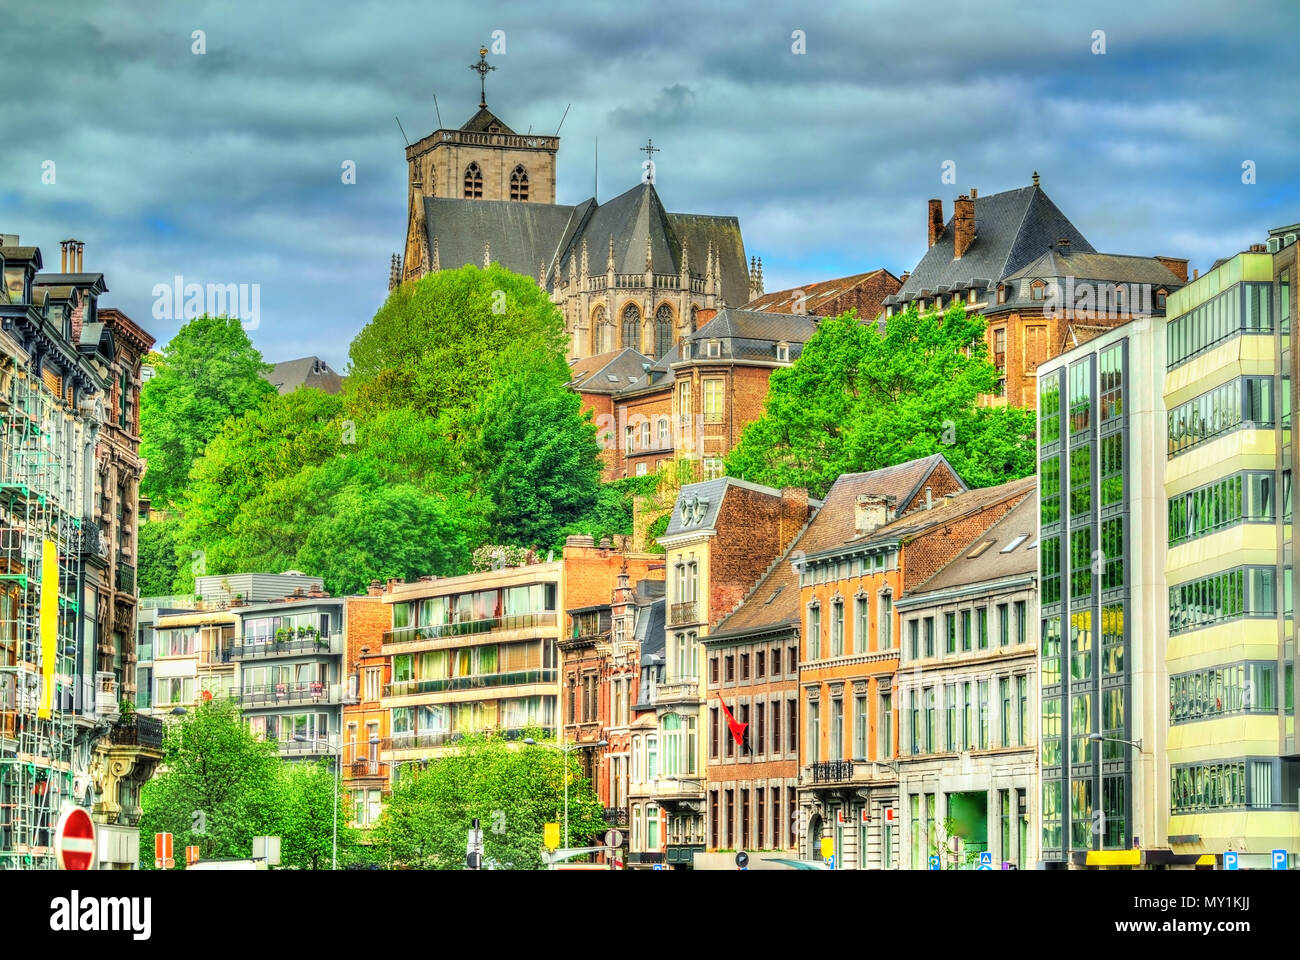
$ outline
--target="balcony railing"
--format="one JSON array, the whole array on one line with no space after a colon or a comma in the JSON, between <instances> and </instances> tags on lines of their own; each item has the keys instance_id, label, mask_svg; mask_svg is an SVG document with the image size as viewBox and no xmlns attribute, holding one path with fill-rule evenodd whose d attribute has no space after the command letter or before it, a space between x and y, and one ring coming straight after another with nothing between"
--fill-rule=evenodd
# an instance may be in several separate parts
<instances>
[{"instance_id":1,"label":"balcony railing","mask_svg":"<svg viewBox=\"0 0 1300 960\"><path fill-rule=\"evenodd\" d=\"M813 763L811 767L813 783L830 783L846 781L852 778L854 762L841 760Z\"/></svg>"},{"instance_id":2,"label":"balcony railing","mask_svg":"<svg viewBox=\"0 0 1300 960\"><path fill-rule=\"evenodd\" d=\"M299 741L293 740L276 742L280 754L297 755L312 755L333 756L338 749L329 742L327 738L316 738Z\"/></svg>"},{"instance_id":3,"label":"balcony railing","mask_svg":"<svg viewBox=\"0 0 1300 960\"><path fill-rule=\"evenodd\" d=\"M673 603L670 608L670 625L678 625L698 622L698 602L694 600Z\"/></svg>"},{"instance_id":4,"label":"balcony railing","mask_svg":"<svg viewBox=\"0 0 1300 960\"><path fill-rule=\"evenodd\" d=\"M242 688L240 698L243 706L259 706L301 703L338 703L339 685L316 681L308 682L282 683L251 685Z\"/></svg>"},{"instance_id":5,"label":"balcony railing","mask_svg":"<svg viewBox=\"0 0 1300 960\"><path fill-rule=\"evenodd\" d=\"M697 678L696 679L678 680L662 684L658 688L656 702L661 703L698 700L699 686Z\"/></svg>"},{"instance_id":6,"label":"balcony railing","mask_svg":"<svg viewBox=\"0 0 1300 960\"><path fill-rule=\"evenodd\" d=\"M116 720L119 714L118 684L114 674L106 671L96 672L96 705L95 712L98 717L110 720Z\"/></svg>"},{"instance_id":7,"label":"balcony railing","mask_svg":"<svg viewBox=\"0 0 1300 960\"><path fill-rule=\"evenodd\" d=\"M135 568L133 565L124 563L119 560L116 570L116 589L122 592L131 593L135 593Z\"/></svg>"},{"instance_id":8,"label":"balcony railing","mask_svg":"<svg viewBox=\"0 0 1300 960\"><path fill-rule=\"evenodd\" d=\"M235 660L282 656L306 652L326 654L331 654L331 638L327 635L323 635L319 638L308 637L276 642L272 640L264 641L247 641L235 645L231 650L231 657Z\"/></svg>"},{"instance_id":9,"label":"balcony railing","mask_svg":"<svg viewBox=\"0 0 1300 960\"><path fill-rule=\"evenodd\" d=\"M92 517L84 517L81 526L74 534L73 540L78 554L85 557L95 557L101 560L107 561L109 554L109 543L102 529Z\"/></svg>"},{"instance_id":10,"label":"balcony railing","mask_svg":"<svg viewBox=\"0 0 1300 960\"><path fill-rule=\"evenodd\" d=\"M556 626L557 614L553 612L519 614L442 624L434 624L393 628L384 632L384 644L403 643L485 633L493 631L545 626Z\"/></svg>"},{"instance_id":11,"label":"balcony railing","mask_svg":"<svg viewBox=\"0 0 1300 960\"><path fill-rule=\"evenodd\" d=\"M132 745L161 750L163 745L163 722L160 718L136 714L129 717L121 719L114 724L110 733L110 742L115 745Z\"/></svg>"},{"instance_id":12,"label":"balcony railing","mask_svg":"<svg viewBox=\"0 0 1300 960\"><path fill-rule=\"evenodd\" d=\"M384 697L391 697L447 691L557 682L559 673L555 668L534 670L505 672L462 677L389 682L384 688Z\"/></svg>"},{"instance_id":13,"label":"balcony railing","mask_svg":"<svg viewBox=\"0 0 1300 960\"><path fill-rule=\"evenodd\" d=\"M442 731L431 733L402 733L394 734L391 739L391 749L401 750L443 746L450 743L454 743L464 738L466 734L460 731ZM532 728L504 728L493 731L476 731L476 733L501 735L508 740L517 740L527 736ZM553 728L542 727L544 731L549 730L553 733Z\"/></svg>"},{"instance_id":14,"label":"balcony railing","mask_svg":"<svg viewBox=\"0 0 1300 960\"><path fill-rule=\"evenodd\" d=\"M355 778L359 777L374 776L380 775L382 771L386 769L387 765L379 762L362 759L353 761L349 764L350 770L350 776Z\"/></svg>"}]
</instances>

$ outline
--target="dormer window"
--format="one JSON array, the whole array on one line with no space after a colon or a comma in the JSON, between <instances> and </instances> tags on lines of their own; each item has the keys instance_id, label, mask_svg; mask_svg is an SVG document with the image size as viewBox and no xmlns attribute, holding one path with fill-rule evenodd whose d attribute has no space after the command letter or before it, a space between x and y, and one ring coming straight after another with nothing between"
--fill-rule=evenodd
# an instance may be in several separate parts
<instances>
[{"instance_id":1,"label":"dormer window","mask_svg":"<svg viewBox=\"0 0 1300 960\"><path fill-rule=\"evenodd\" d=\"M711 358L719 358L721 355L721 345L719 340L714 339L707 342L707 356Z\"/></svg>"},{"instance_id":2,"label":"dormer window","mask_svg":"<svg viewBox=\"0 0 1300 960\"><path fill-rule=\"evenodd\" d=\"M681 346L681 359L686 360L691 359L691 341L687 340L683 340Z\"/></svg>"},{"instance_id":3,"label":"dormer window","mask_svg":"<svg viewBox=\"0 0 1300 960\"><path fill-rule=\"evenodd\" d=\"M1165 289L1161 288L1156 291L1155 298L1155 304L1158 309L1164 309L1166 305L1167 293Z\"/></svg>"},{"instance_id":4,"label":"dormer window","mask_svg":"<svg viewBox=\"0 0 1300 960\"><path fill-rule=\"evenodd\" d=\"M974 305L976 302L977 293L976 288L972 287L968 293L968 303Z\"/></svg>"},{"instance_id":5,"label":"dormer window","mask_svg":"<svg viewBox=\"0 0 1300 960\"><path fill-rule=\"evenodd\" d=\"M786 342L780 342L776 344L776 356L778 361L785 362L789 362L789 344Z\"/></svg>"},{"instance_id":6,"label":"dormer window","mask_svg":"<svg viewBox=\"0 0 1300 960\"><path fill-rule=\"evenodd\" d=\"M1041 301L1045 299L1046 284L1042 281L1034 281L1031 285L1031 299L1035 301Z\"/></svg>"},{"instance_id":7,"label":"dormer window","mask_svg":"<svg viewBox=\"0 0 1300 960\"><path fill-rule=\"evenodd\" d=\"M999 285L997 289L997 304L1005 304L1007 300L1007 289L1005 285Z\"/></svg>"}]
</instances>

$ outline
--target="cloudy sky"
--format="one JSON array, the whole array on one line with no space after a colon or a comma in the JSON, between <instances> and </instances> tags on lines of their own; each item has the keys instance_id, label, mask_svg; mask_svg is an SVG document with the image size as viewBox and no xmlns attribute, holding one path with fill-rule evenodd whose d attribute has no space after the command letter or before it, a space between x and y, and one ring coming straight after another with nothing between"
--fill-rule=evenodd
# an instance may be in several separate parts
<instances>
[{"instance_id":1,"label":"cloudy sky","mask_svg":"<svg viewBox=\"0 0 1300 960\"><path fill-rule=\"evenodd\" d=\"M6 12L5 111L9 133L0 155L0 230L42 247L47 268L58 269L58 241L72 235L86 242L85 268L105 272L110 291L103 303L120 307L165 343L180 323L154 317L154 285L185 282L260 284L260 324L251 336L270 361L317 354L342 371L351 339L384 299L390 255L403 245L406 215L402 126L412 141L437 128L434 94L445 126L460 126L478 107L477 47L503 30L506 50L487 79L488 106L516 130L553 133L571 103L560 136L558 201L571 204L592 195L594 142L599 139L601 201L638 183L647 136L657 145L657 186L669 210L739 216L747 252L763 256L768 291L883 266L897 274L912 267L925 249L925 200L977 190L987 194L1030 183L1031 173L1095 247L1108 252L1183 256L1199 269L1262 238L1269 227L1300 221L1300 85L1291 56L1297 22L1294 2L1117 2L1029 5L1011 0L791 4L787 13L750 2L561 3L213 2L96 1L11 5ZM356 184L342 183L343 162L356 162ZM204 30L205 54L193 53L195 30ZM946 161L955 165L956 184L941 182ZM1243 184L1244 162L1253 161L1256 183ZM794 53L794 31L803 31L806 53Z\"/></svg>"}]
</instances>

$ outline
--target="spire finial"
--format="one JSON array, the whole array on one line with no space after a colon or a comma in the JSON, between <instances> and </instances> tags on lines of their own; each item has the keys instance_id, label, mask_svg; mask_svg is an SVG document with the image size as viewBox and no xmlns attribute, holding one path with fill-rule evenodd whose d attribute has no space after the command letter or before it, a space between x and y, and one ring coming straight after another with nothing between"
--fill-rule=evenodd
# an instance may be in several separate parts
<instances>
[{"instance_id":1,"label":"spire finial","mask_svg":"<svg viewBox=\"0 0 1300 960\"><path fill-rule=\"evenodd\" d=\"M487 106L485 98L485 81L486 73L495 70L495 66L487 64L486 57L488 50L486 46L482 46L479 50L480 60L476 63L469 65L470 69L475 71L480 75L481 91L480 108L485 109Z\"/></svg>"},{"instance_id":2,"label":"spire finial","mask_svg":"<svg viewBox=\"0 0 1300 960\"><path fill-rule=\"evenodd\" d=\"M607 272L613 273L615 269L614 241L614 237L611 232L609 240L609 250L607 262Z\"/></svg>"},{"instance_id":3,"label":"spire finial","mask_svg":"<svg viewBox=\"0 0 1300 960\"><path fill-rule=\"evenodd\" d=\"M581 279L585 282L589 274L589 267L588 244L586 236L584 235L581 252Z\"/></svg>"},{"instance_id":4,"label":"spire finial","mask_svg":"<svg viewBox=\"0 0 1300 960\"><path fill-rule=\"evenodd\" d=\"M684 238L681 245L681 271L684 276L689 276L689 265L688 246L687 242Z\"/></svg>"},{"instance_id":5,"label":"spire finial","mask_svg":"<svg viewBox=\"0 0 1300 960\"><path fill-rule=\"evenodd\" d=\"M431 271L436 272L440 271L440 266L438 246L438 239L435 235L433 239L433 247L431 263Z\"/></svg>"},{"instance_id":6,"label":"spire finial","mask_svg":"<svg viewBox=\"0 0 1300 960\"><path fill-rule=\"evenodd\" d=\"M1032 182L1035 187L1039 186L1040 178L1038 171L1034 171L1032 177Z\"/></svg>"},{"instance_id":7,"label":"spire finial","mask_svg":"<svg viewBox=\"0 0 1300 960\"><path fill-rule=\"evenodd\" d=\"M645 269L647 273L652 273L652 245L650 236L647 236L646 245L646 256Z\"/></svg>"}]
</instances>

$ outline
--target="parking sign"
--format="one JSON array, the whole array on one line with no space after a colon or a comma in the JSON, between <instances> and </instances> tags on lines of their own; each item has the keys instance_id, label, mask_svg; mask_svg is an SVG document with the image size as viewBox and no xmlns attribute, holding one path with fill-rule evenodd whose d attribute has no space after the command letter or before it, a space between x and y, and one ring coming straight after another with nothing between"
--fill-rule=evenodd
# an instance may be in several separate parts
<instances>
[{"instance_id":1,"label":"parking sign","mask_svg":"<svg viewBox=\"0 0 1300 960\"><path fill-rule=\"evenodd\" d=\"M1228 870L1238 870L1238 854L1234 852L1225 852L1223 858L1223 869Z\"/></svg>"}]
</instances>

